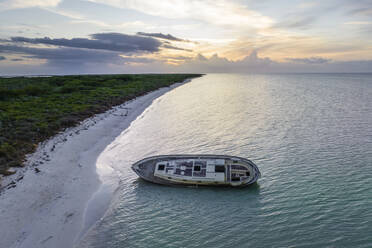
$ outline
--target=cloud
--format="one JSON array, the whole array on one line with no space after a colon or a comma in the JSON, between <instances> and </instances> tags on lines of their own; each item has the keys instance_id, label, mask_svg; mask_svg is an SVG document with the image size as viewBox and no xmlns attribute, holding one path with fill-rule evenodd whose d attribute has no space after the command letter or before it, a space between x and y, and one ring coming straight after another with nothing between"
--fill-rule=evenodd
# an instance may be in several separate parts
<instances>
[{"instance_id":1,"label":"cloud","mask_svg":"<svg viewBox=\"0 0 372 248\"><path fill-rule=\"evenodd\" d=\"M154 38L140 35L130 35L119 33L97 33L90 35L91 39L85 38L77 38L67 39L63 38L57 39L52 39L48 37L40 38L12 37L8 42L17 43L30 44L49 45L62 47L79 48L101 50L119 52L127 54L130 53L151 53L158 52L162 48L186 51L190 52L193 50L178 47L171 45L166 41L162 42ZM176 38L170 35L168 36Z\"/></svg>"},{"instance_id":2,"label":"cloud","mask_svg":"<svg viewBox=\"0 0 372 248\"><path fill-rule=\"evenodd\" d=\"M189 41L175 37L175 36L168 34L167 35L160 33L149 33L141 32L137 32L137 35L152 37L163 39L174 41L176 41L189 42Z\"/></svg>"},{"instance_id":3,"label":"cloud","mask_svg":"<svg viewBox=\"0 0 372 248\"><path fill-rule=\"evenodd\" d=\"M93 62L106 63L118 63L120 60L119 54L117 52L96 50L91 49L69 48L42 48L28 47L13 45L0 45L0 53L18 54L25 58L41 59L46 60L50 63L70 63L76 64Z\"/></svg>"},{"instance_id":4,"label":"cloud","mask_svg":"<svg viewBox=\"0 0 372 248\"><path fill-rule=\"evenodd\" d=\"M333 60L319 57L311 57L309 58L286 58L286 60L291 62L303 64L321 64L328 63L332 61Z\"/></svg>"},{"instance_id":5,"label":"cloud","mask_svg":"<svg viewBox=\"0 0 372 248\"><path fill-rule=\"evenodd\" d=\"M0 4L0 10L5 9L25 8L38 7L55 7L63 0L6 0L1 3Z\"/></svg>"},{"instance_id":6,"label":"cloud","mask_svg":"<svg viewBox=\"0 0 372 248\"><path fill-rule=\"evenodd\" d=\"M372 13L372 7L368 8L361 8L355 9L349 12L350 14L357 15L370 16Z\"/></svg>"},{"instance_id":7,"label":"cloud","mask_svg":"<svg viewBox=\"0 0 372 248\"><path fill-rule=\"evenodd\" d=\"M348 14L354 15L365 16L370 17L372 13L372 2L369 0L362 0L349 2L346 0L345 1L344 5L350 9L348 12Z\"/></svg>"},{"instance_id":8,"label":"cloud","mask_svg":"<svg viewBox=\"0 0 372 248\"><path fill-rule=\"evenodd\" d=\"M181 48L170 45L164 44L162 47L169 49L184 51L191 52L193 51L191 49Z\"/></svg>"},{"instance_id":9,"label":"cloud","mask_svg":"<svg viewBox=\"0 0 372 248\"><path fill-rule=\"evenodd\" d=\"M199 53L196 57L195 59L199 61L207 61L208 59L206 57Z\"/></svg>"},{"instance_id":10,"label":"cloud","mask_svg":"<svg viewBox=\"0 0 372 248\"><path fill-rule=\"evenodd\" d=\"M327 58L317 57L287 58L283 62L275 61L267 57L260 57L255 49L242 59L236 60L230 60L217 54L207 57L199 53L193 57L181 55L163 55L156 52L145 52L138 47L148 47L147 43L134 43L135 49L122 49L123 35L115 33L103 34L92 34L90 39L65 39L33 38L15 37L10 40L0 40L0 54L16 55L16 59L26 59L34 64L39 63L38 74L44 74L39 72L44 68L44 73L52 72L56 74L73 73L107 73L162 72L199 72L203 73L218 72L246 73L305 72L372 72L372 61L346 61L336 62ZM0 68L3 73L16 71L17 65L6 65L2 64ZM26 67L25 63L19 63L19 75ZM103 49L104 40L108 45L115 44L113 48ZM157 47L172 46L167 43L160 43ZM131 36L133 42L138 41L136 37ZM100 42L96 43L90 43L91 40ZM140 38L154 39L150 37L142 37ZM128 43L129 39L123 39Z\"/></svg>"},{"instance_id":11,"label":"cloud","mask_svg":"<svg viewBox=\"0 0 372 248\"><path fill-rule=\"evenodd\" d=\"M208 58L200 54L199 54L191 60L187 60L184 64L180 65L178 69L181 71L198 72L256 72L258 73L269 72L272 68L277 63L268 58L262 58L257 56L257 51L253 51L248 55L240 60L236 60L236 61L221 57L217 54L215 54Z\"/></svg>"},{"instance_id":12,"label":"cloud","mask_svg":"<svg viewBox=\"0 0 372 248\"><path fill-rule=\"evenodd\" d=\"M103 51L97 50L98 54L92 53L94 50L86 50L87 53L82 53L74 54L76 48L62 48L67 50L60 51L58 56L52 51L45 52L35 51L26 51L33 54L33 57L53 59L47 63L32 67L30 64L21 64L17 67L8 65L7 63L0 64L0 70L3 75L15 74L19 75L30 74L72 74L95 73L148 73L152 72L157 73L165 72L199 73L270 73L310 73L315 72L319 73L336 72L372 72L372 60L356 61L332 61L328 63L316 64L299 63L295 61L285 62L279 62L266 58L259 57L256 51L254 51L243 59L235 61L221 57L216 54L210 57L206 57L200 54L193 58L187 57L179 57L180 61L176 63L165 63L165 60L150 59L145 57L138 57L124 56L120 55L116 57L117 53L107 54ZM0 52L4 51L4 47L0 47ZM179 59L176 57L168 59ZM12 48L14 51L18 48Z\"/></svg>"},{"instance_id":13,"label":"cloud","mask_svg":"<svg viewBox=\"0 0 372 248\"><path fill-rule=\"evenodd\" d=\"M296 16L293 16L287 20L280 22L275 25L274 24L274 28L306 28L310 26L310 24L314 23L316 21L317 17L313 16L300 17Z\"/></svg>"},{"instance_id":14,"label":"cloud","mask_svg":"<svg viewBox=\"0 0 372 248\"><path fill-rule=\"evenodd\" d=\"M122 0L90 0L88 1L110 5L115 7L136 10L149 15L175 19L190 19L212 24L214 25L231 26L239 28L245 26L255 28L263 28L268 27L273 23L272 19L258 12L248 9L245 5L226 0L166 0L158 1L138 0L134 1Z\"/></svg>"},{"instance_id":15,"label":"cloud","mask_svg":"<svg viewBox=\"0 0 372 248\"><path fill-rule=\"evenodd\" d=\"M127 53L150 52L157 52L162 43L155 39L150 37L145 37L134 35L130 35L118 33L97 33L90 35L93 39L83 38L77 38L67 39L63 38L59 39L52 39L47 37L43 38L12 37L11 40L13 42L18 42L34 44L41 44L58 46L76 48L81 48L101 50L112 51Z\"/></svg>"},{"instance_id":16,"label":"cloud","mask_svg":"<svg viewBox=\"0 0 372 248\"><path fill-rule=\"evenodd\" d=\"M123 60L123 64L134 63L146 64L151 63L156 61L155 59L143 57L133 57L129 56L119 55Z\"/></svg>"},{"instance_id":17,"label":"cloud","mask_svg":"<svg viewBox=\"0 0 372 248\"><path fill-rule=\"evenodd\" d=\"M297 5L297 8L302 9L310 9L318 5L318 3L314 2L302 2L304 3L299 3L301 4Z\"/></svg>"},{"instance_id":18,"label":"cloud","mask_svg":"<svg viewBox=\"0 0 372 248\"><path fill-rule=\"evenodd\" d=\"M0 40L0 53L13 54L20 56L13 61L20 61L25 58L45 61L47 64L64 66L64 68L69 65L79 67L92 63L106 65L110 64L123 65L129 63L150 63L154 61L154 58L138 57L139 55L155 53L159 51L160 47L164 48L184 50L170 45L163 45L163 43L151 37L144 37L136 35L129 35L117 33L98 33L90 35L91 38L53 39L47 37L43 38L12 37L8 40L4 39Z\"/></svg>"},{"instance_id":19,"label":"cloud","mask_svg":"<svg viewBox=\"0 0 372 248\"><path fill-rule=\"evenodd\" d=\"M263 58L258 56L257 51L253 51L251 54L240 60L235 61L220 57L216 54L208 58L200 54L177 67L173 67L168 69L170 71L186 72L205 73L216 73L220 72L227 73L300 73L302 72L307 73L350 72L372 72L372 60L356 61L340 61L338 62L323 58L316 57L314 58L304 58L292 60L288 62L282 62L274 61L269 58Z\"/></svg>"},{"instance_id":20,"label":"cloud","mask_svg":"<svg viewBox=\"0 0 372 248\"><path fill-rule=\"evenodd\" d=\"M350 21L348 22L343 23L346 25L371 25L372 23L372 22L366 21Z\"/></svg>"}]
</instances>

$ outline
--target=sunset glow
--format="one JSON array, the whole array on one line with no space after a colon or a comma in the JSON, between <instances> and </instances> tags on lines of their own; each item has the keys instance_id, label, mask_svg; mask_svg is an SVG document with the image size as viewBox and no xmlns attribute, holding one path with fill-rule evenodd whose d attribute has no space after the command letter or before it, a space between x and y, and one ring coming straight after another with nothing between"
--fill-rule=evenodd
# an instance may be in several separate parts
<instances>
[{"instance_id":1,"label":"sunset glow","mask_svg":"<svg viewBox=\"0 0 372 248\"><path fill-rule=\"evenodd\" d=\"M372 46L370 41L372 37L372 3L367 0L356 1L346 0L307 1L303 0L286 1L282 0L253 1L169 0L160 1L132 0L6 0L0 2L0 74L65 74L82 72L117 73L140 72L222 72L226 71L252 72L372 72Z\"/></svg>"}]
</instances>

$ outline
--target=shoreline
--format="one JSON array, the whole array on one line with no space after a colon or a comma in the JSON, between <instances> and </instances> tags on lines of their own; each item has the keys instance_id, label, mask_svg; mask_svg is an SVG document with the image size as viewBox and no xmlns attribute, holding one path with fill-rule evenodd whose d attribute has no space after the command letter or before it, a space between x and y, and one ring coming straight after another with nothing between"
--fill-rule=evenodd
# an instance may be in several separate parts
<instances>
[{"instance_id":1,"label":"shoreline","mask_svg":"<svg viewBox=\"0 0 372 248\"><path fill-rule=\"evenodd\" d=\"M192 80L187 79L182 82L173 84L169 87L161 88L112 108L104 113L96 115L81 122L77 127L69 128L40 144L35 152L27 156L25 167L17 169L15 174L4 178L2 183L6 185L0 192L0 231L5 239L0 239L0 247L73 247L96 222L103 216L111 201L102 180L102 174L96 166L96 160L102 151L142 113L157 98L169 91ZM97 201L102 201L102 189L106 192L103 206L99 205L100 209L95 208ZM115 189L115 185L111 185L111 190Z\"/></svg>"},{"instance_id":2,"label":"shoreline","mask_svg":"<svg viewBox=\"0 0 372 248\"><path fill-rule=\"evenodd\" d=\"M13 168L22 167L27 155L35 152L38 145L68 128L75 127L88 118L105 112L116 106L160 88L169 86L177 82L181 82L186 79L202 76L197 74L118 74L116 75L101 75L93 76L89 75L41 77L26 78L22 77L0 79L0 175L8 176L15 173Z\"/></svg>"}]
</instances>

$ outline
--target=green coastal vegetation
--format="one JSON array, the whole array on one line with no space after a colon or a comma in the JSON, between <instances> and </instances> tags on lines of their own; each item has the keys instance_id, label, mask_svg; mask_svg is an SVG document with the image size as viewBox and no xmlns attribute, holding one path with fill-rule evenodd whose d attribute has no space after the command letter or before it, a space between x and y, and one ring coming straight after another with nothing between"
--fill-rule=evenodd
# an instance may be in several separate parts
<instances>
[{"instance_id":1,"label":"green coastal vegetation","mask_svg":"<svg viewBox=\"0 0 372 248\"><path fill-rule=\"evenodd\" d=\"M22 167L25 155L34 151L37 147L38 143L44 141L54 135L68 127L72 127L81 121L96 114L104 112L114 106L162 87L166 87L189 78L201 76L200 74L131 74L127 75L87 75L67 76L33 77L0 78L0 174L7 175L12 174L10 167Z\"/></svg>"}]
</instances>

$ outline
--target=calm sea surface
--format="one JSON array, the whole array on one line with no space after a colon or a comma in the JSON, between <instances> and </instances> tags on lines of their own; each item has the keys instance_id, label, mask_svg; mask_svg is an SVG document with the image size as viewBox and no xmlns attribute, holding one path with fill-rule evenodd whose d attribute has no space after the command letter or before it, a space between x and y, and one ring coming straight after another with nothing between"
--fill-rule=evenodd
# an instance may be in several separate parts
<instances>
[{"instance_id":1,"label":"calm sea surface","mask_svg":"<svg viewBox=\"0 0 372 248\"><path fill-rule=\"evenodd\" d=\"M124 132L103 152L97 162L99 166L112 167L120 182L109 212L86 237L81 246L86 247L297 247L372 247L372 74L313 74L277 75L209 74L173 90L159 98ZM156 185L139 180L130 167L132 163L147 156L174 153L210 153L236 155L252 159L261 170L262 176L257 185L243 189L223 188L175 188Z\"/></svg>"}]
</instances>

